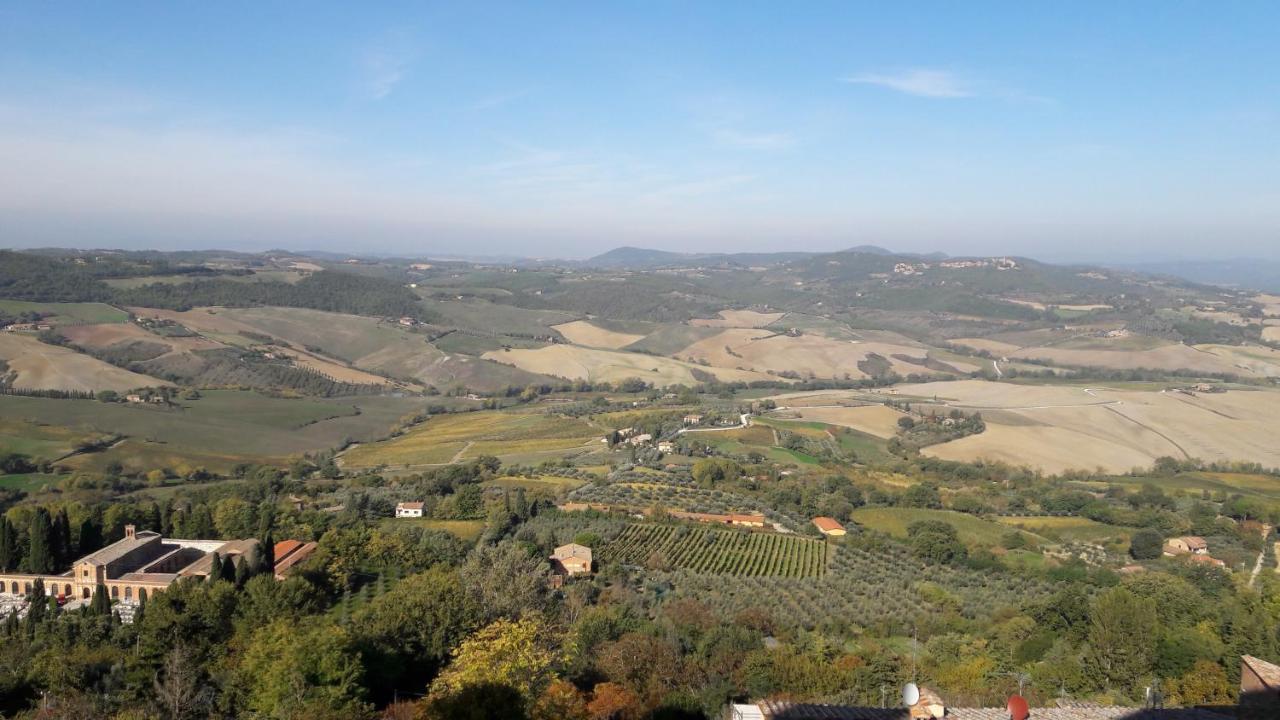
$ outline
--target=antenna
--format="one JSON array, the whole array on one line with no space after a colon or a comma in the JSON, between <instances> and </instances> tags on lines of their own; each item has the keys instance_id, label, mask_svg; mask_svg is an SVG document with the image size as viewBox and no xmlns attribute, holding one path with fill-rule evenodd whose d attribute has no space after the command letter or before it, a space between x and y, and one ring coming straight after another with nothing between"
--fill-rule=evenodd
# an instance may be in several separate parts
<instances>
[{"instance_id":1,"label":"antenna","mask_svg":"<svg viewBox=\"0 0 1280 720\"><path fill-rule=\"evenodd\" d=\"M920 690L914 682L908 682L904 687L902 693L902 698L904 705L911 707L917 704L920 698Z\"/></svg>"},{"instance_id":2,"label":"antenna","mask_svg":"<svg viewBox=\"0 0 1280 720\"><path fill-rule=\"evenodd\" d=\"M1010 720L1028 720L1030 713L1027 701L1020 694L1016 694L1009 697L1007 704L1007 709Z\"/></svg>"}]
</instances>

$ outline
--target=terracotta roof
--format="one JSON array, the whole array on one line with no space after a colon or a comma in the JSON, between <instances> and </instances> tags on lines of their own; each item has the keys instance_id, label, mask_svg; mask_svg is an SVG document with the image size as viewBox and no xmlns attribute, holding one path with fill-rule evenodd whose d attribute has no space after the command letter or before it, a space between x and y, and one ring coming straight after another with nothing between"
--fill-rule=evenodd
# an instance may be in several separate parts
<instances>
[{"instance_id":1,"label":"terracotta roof","mask_svg":"<svg viewBox=\"0 0 1280 720\"><path fill-rule=\"evenodd\" d=\"M839 530L844 530L843 525L833 518L824 516L814 517L812 522L820 531L827 532Z\"/></svg>"},{"instance_id":2,"label":"terracotta roof","mask_svg":"<svg viewBox=\"0 0 1280 720\"><path fill-rule=\"evenodd\" d=\"M406 509L421 510L424 508L424 502L402 502L397 505L398 508Z\"/></svg>"},{"instance_id":3,"label":"terracotta roof","mask_svg":"<svg viewBox=\"0 0 1280 720\"><path fill-rule=\"evenodd\" d=\"M592 558L592 553L591 549L585 546L574 543L570 543L556 548L552 555L552 559L563 560L573 558L581 559L590 562Z\"/></svg>"},{"instance_id":4,"label":"terracotta roof","mask_svg":"<svg viewBox=\"0 0 1280 720\"><path fill-rule=\"evenodd\" d=\"M278 561L284 558L304 544L301 541L289 539L277 542L273 547L273 557Z\"/></svg>"},{"instance_id":5,"label":"terracotta roof","mask_svg":"<svg viewBox=\"0 0 1280 720\"><path fill-rule=\"evenodd\" d=\"M1204 538L1199 536L1186 536L1179 538L1187 544L1187 546L1193 550L1198 549L1207 549L1208 545Z\"/></svg>"},{"instance_id":6,"label":"terracotta roof","mask_svg":"<svg viewBox=\"0 0 1280 720\"><path fill-rule=\"evenodd\" d=\"M318 546L316 542L309 542L304 544L298 544L291 553L284 555L276 554L276 562L274 570L276 575L281 577L285 575L296 565L306 560L315 551ZM289 541L296 543L299 541Z\"/></svg>"},{"instance_id":7,"label":"terracotta roof","mask_svg":"<svg viewBox=\"0 0 1280 720\"><path fill-rule=\"evenodd\" d=\"M1245 655L1240 658L1264 684L1272 688L1280 688L1280 666L1249 655Z\"/></svg>"}]
</instances>

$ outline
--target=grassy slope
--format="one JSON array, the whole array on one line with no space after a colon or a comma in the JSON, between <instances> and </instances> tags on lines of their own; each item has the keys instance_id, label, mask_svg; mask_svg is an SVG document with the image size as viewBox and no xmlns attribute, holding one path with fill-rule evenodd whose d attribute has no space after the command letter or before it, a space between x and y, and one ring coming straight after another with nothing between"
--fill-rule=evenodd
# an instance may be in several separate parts
<instances>
[{"instance_id":1,"label":"grassy slope","mask_svg":"<svg viewBox=\"0 0 1280 720\"><path fill-rule=\"evenodd\" d=\"M120 433L131 437L131 441L105 452L81 457L76 464L100 465L116 458L127 465L149 469L147 454L162 458L182 457L207 458L210 462L222 458L217 467L243 461L282 461L290 455L337 446L347 438L373 439L384 435L400 418L421 408L421 401L382 397L364 397L339 400L279 399L242 391L208 391L201 400L184 402L181 410L84 401L0 396L0 420L29 419L87 432Z\"/></svg>"},{"instance_id":2,"label":"grassy slope","mask_svg":"<svg viewBox=\"0 0 1280 720\"><path fill-rule=\"evenodd\" d=\"M47 320L56 325L114 323L126 322L128 318L127 313L104 303L40 303L10 300L0 300L0 313L17 314L25 312L34 312L52 314Z\"/></svg>"},{"instance_id":3,"label":"grassy slope","mask_svg":"<svg viewBox=\"0 0 1280 720\"><path fill-rule=\"evenodd\" d=\"M914 508L879 507L857 509L851 516L856 523L898 537L906 537L908 525L923 520L938 520L949 523L956 528L962 541L967 544L995 546L1012 528L971 515L952 511ZM1045 539L1032 533L1025 533L1030 541L1042 543Z\"/></svg>"}]
</instances>

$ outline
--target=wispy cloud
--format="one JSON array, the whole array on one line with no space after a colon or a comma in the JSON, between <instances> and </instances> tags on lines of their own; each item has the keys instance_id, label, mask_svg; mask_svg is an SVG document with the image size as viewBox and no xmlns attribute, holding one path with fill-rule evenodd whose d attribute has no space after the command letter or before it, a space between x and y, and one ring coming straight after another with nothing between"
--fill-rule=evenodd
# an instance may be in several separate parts
<instances>
[{"instance_id":1,"label":"wispy cloud","mask_svg":"<svg viewBox=\"0 0 1280 720\"><path fill-rule=\"evenodd\" d=\"M416 48L404 32L393 32L364 50L359 60L365 91L372 100L381 100L392 94L396 88L406 77L410 67L417 55Z\"/></svg>"},{"instance_id":2,"label":"wispy cloud","mask_svg":"<svg viewBox=\"0 0 1280 720\"><path fill-rule=\"evenodd\" d=\"M747 174L733 174L697 179L673 184L658 188L641 196L641 199L649 201L691 198L713 194L754 181L758 176Z\"/></svg>"},{"instance_id":3,"label":"wispy cloud","mask_svg":"<svg viewBox=\"0 0 1280 720\"><path fill-rule=\"evenodd\" d=\"M727 128L719 128L712 131L712 138L719 144L727 146L750 149L775 150L788 148L795 144L795 138L792 134L785 132L748 132Z\"/></svg>"},{"instance_id":4,"label":"wispy cloud","mask_svg":"<svg viewBox=\"0 0 1280 720\"><path fill-rule=\"evenodd\" d=\"M473 111L481 111L499 108L526 97L533 93L533 88L526 88L518 90L504 93L498 93L480 98L469 106L469 109Z\"/></svg>"},{"instance_id":5,"label":"wispy cloud","mask_svg":"<svg viewBox=\"0 0 1280 720\"><path fill-rule=\"evenodd\" d=\"M938 98L961 98L972 97L974 93L961 79L949 71L933 69L910 69L896 72L880 73L864 73L844 78L844 82L853 84L872 85L919 97Z\"/></svg>"}]
</instances>

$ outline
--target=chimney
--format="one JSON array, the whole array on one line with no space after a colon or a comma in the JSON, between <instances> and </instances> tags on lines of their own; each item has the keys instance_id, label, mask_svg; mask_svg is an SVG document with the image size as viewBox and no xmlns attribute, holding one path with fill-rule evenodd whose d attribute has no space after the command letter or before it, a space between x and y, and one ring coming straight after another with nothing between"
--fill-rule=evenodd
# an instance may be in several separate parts
<instances>
[{"instance_id":1,"label":"chimney","mask_svg":"<svg viewBox=\"0 0 1280 720\"><path fill-rule=\"evenodd\" d=\"M136 527L132 524L127 524L124 529L125 539L134 539L136 534Z\"/></svg>"},{"instance_id":2,"label":"chimney","mask_svg":"<svg viewBox=\"0 0 1280 720\"><path fill-rule=\"evenodd\" d=\"M944 702L938 692L926 687L919 687L919 700L909 708L909 716L914 720L931 720L945 717L946 712Z\"/></svg>"}]
</instances>

